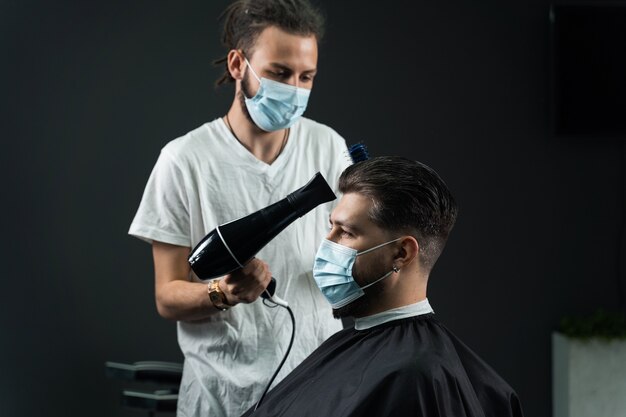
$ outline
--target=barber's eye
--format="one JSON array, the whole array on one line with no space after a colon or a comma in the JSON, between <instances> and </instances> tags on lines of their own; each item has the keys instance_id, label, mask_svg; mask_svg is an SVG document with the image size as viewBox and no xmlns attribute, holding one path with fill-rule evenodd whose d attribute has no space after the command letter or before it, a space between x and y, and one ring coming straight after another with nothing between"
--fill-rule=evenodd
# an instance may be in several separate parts
<instances>
[{"instance_id":1,"label":"barber's eye","mask_svg":"<svg viewBox=\"0 0 626 417\"><path fill-rule=\"evenodd\" d=\"M288 72L284 71L274 71L270 73L277 78L289 78L290 76L290 74Z\"/></svg>"}]
</instances>

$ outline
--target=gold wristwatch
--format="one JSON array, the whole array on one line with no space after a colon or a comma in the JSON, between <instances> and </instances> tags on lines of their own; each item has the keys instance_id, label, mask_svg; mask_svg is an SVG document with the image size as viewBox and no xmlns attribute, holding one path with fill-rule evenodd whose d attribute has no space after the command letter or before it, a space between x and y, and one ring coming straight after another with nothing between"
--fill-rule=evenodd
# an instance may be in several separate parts
<instances>
[{"instance_id":1,"label":"gold wristwatch","mask_svg":"<svg viewBox=\"0 0 626 417\"><path fill-rule=\"evenodd\" d=\"M217 279L212 281L208 285L208 294L210 299L212 303L218 310L223 311L228 309L233 306L228 304L226 296L219 286L219 281L221 281Z\"/></svg>"}]
</instances>

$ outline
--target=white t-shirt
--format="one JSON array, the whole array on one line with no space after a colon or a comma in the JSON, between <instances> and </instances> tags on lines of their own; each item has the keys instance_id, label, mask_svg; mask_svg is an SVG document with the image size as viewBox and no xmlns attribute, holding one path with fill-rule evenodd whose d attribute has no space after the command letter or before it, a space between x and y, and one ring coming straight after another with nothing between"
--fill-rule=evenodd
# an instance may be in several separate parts
<instances>
[{"instance_id":1,"label":"white t-shirt","mask_svg":"<svg viewBox=\"0 0 626 417\"><path fill-rule=\"evenodd\" d=\"M222 119L216 119L167 144L163 149L149 179L139 208L128 233L150 242L154 240L192 248L209 232L219 225L242 217L278 201L305 184L319 171L335 192L340 173L351 163L345 142L333 129L308 119L302 117L291 128L288 140L282 152L271 165L258 160L237 141ZM281 307L268 308L260 299L250 304L240 304L226 311L217 313L200 322L178 322L178 339L185 361L178 402L178 416L239 416L257 401L288 347L292 327L288 312ZM330 306L317 287L312 276L313 261L320 242L328 233L329 214L337 200L319 206L287 227L257 254L257 258L267 262L277 282L276 294L288 302L296 318L296 333L293 347L274 385L283 378L323 341L342 327L340 321L333 318Z\"/></svg>"}]
</instances>

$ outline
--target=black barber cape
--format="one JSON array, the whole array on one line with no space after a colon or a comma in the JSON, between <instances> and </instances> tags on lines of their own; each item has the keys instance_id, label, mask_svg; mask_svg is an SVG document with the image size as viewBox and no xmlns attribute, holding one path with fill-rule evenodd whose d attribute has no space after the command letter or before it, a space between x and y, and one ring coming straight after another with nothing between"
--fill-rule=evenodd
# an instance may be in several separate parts
<instances>
[{"instance_id":1,"label":"black barber cape","mask_svg":"<svg viewBox=\"0 0 626 417\"><path fill-rule=\"evenodd\" d=\"M326 417L418 416L425 417L517 417L523 415L517 395L502 378L435 318L433 313L388 322L365 330L344 329L327 340L274 388L270 390L256 411L253 406L243 416Z\"/></svg>"}]
</instances>

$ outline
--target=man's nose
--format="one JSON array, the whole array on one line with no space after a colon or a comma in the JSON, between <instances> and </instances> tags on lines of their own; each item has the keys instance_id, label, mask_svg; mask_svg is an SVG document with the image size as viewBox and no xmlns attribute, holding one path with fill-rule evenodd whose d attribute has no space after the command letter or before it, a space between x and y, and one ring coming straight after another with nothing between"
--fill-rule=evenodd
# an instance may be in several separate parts
<instances>
[{"instance_id":1,"label":"man's nose","mask_svg":"<svg viewBox=\"0 0 626 417\"><path fill-rule=\"evenodd\" d=\"M327 234L326 239L332 241L336 243L338 242L338 235L339 237L338 231L334 228Z\"/></svg>"},{"instance_id":2,"label":"man's nose","mask_svg":"<svg viewBox=\"0 0 626 417\"><path fill-rule=\"evenodd\" d=\"M287 84L297 87L300 87L300 82L299 77L294 74L294 75L287 80Z\"/></svg>"}]
</instances>

